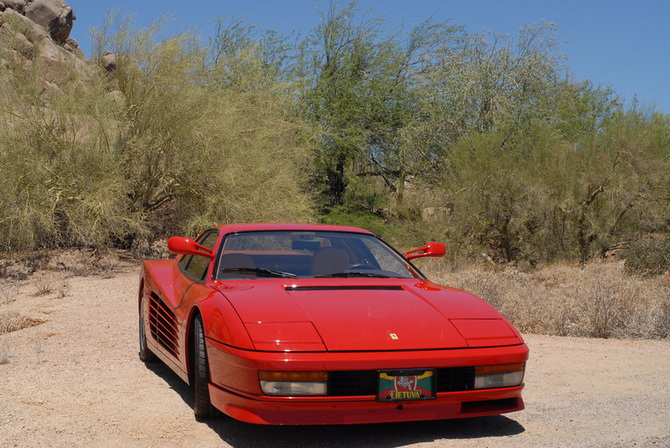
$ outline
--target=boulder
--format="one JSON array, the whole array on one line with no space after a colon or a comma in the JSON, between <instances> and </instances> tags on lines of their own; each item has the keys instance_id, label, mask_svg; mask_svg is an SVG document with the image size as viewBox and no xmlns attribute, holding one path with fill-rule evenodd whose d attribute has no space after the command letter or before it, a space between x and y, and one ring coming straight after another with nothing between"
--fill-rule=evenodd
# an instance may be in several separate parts
<instances>
[{"instance_id":1,"label":"boulder","mask_svg":"<svg viewBox=\"0 0 670 448\"><path fill-rule=\"evenodd\" d=\"M65 42L69 35L76 17L71 7L62 0L34 0L28 4L25 10L25 16L34 22L44 27L55 42Z\"/></svg>"},{"instance_id":2,"label":"boulder","mask_svg":"<svg viewBox=\"0 0 670 448\"><path fill-rule=\"evenodd\" d=\"M4 37L7 40L4 42L11 42L11 48L19 53L28 59L32 59L34 55L34 44L23 34L14 31L9 23L2 23L0 26L0 36Z\"/></svg>"},{"instance_id":3,"label":"boulder","mask_svg":"<svg viewBox=\"0 0 670 448\"><path fill-rule=\"evenodd\" d=\"M102 65L105 70L112 75L115 75L117 67L116 55L110 52L106 51L102 57Z\"/></svg>"},{"instance_id":4,"label":"boulder","mask_svg":"<svg viewBox=\"0 0 670 448\"><path fill-rule=\"evenodd\" d=\"M18 12L23 12L25 9L27 4L26 0L0 0L0 3L4 6L3 11L5 8L9 9L10 9L14 10Z\"/></svg>"},{"instance_id":5,"label":"boulder","mask_svg":"<svg viewBox=\"0 0 670 448\"><path fill-rule=\"evenodd\" d=\"M41 41L47 37L47 33L43 27L28 19L21 14L12 9L7 9L0 14L0 22L6 25L10 24L12 20L10 17L13 17L15 21L21 22L22 31L31 43L32 42Z\"/></svg>"},{"instance_id":6,"label":"boulder","mask_svg":"<svg viewBox=\"0 0 670 448\"><path fill-rule=\"evenodd\" d=\"M68 37L65 41L63 45L64 49L74 54L79 58L81 59L85 59L85 56L82 50L80 49L77 41L71 37Z\"/></svg>"}]
</instances>

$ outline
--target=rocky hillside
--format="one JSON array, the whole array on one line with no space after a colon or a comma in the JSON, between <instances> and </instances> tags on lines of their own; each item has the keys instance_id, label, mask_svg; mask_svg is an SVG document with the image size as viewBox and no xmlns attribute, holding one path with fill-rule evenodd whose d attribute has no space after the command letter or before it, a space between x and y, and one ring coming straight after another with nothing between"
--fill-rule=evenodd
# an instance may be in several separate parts
<instances>
[{"instance_id":1,"label":"rocky hillside","mask_svg":"<svg viewBox=\"0 0 670 448\"><path fill-rule=\"evenodd\" d=\"M0 10L9 14L16 13L25 17L31 22L27 26L35 27L36 24L44 29L54 41L70 46L70 50L77 47L77 43L69 35L76 17L72 9L68 4L61 0L2 0L0 3ZM36 33L42 32L36 28Z\"/></svg>"},{"instance_id":2,"label":"rocky hillside","mask_svg":"<svg viewBox=\"0 0 670 448\"><path fill-rule=\"evenodd\" d=\"M72 82L73 72L85 77L91 75L95 68L86 59L76 40L69 36L77 16L69 5L62 0L0 0L0 45L3 49L0 59L0 67L16 72L22 69L35 74L38 82L47 94L59 93L61 87Z\"/></svg>"}]
</instances>

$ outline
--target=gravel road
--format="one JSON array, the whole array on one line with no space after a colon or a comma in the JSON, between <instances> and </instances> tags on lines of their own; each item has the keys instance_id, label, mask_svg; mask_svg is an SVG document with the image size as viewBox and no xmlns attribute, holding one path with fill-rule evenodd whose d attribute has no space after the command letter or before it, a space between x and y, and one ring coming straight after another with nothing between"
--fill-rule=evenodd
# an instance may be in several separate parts
<instances>
[{"instance_id":1,"label":"gravel road","mask_svg":"<svg viewBox=\"0 0 670 448\"><path fill-rule=\"evenodd\" d=\"M0 336L3 363L0 367L0 446L13 447L410 447L670 447L670 341L601 340L524 335L531 352L526 377L525 410L503 416L447 421L394 424L312 427L271 427L250 425L222 417L209 422L196 422L192 411L193 397L189 389L160 362L148 367L137 358L136 294L139 268L135 263L118 267L112 276L69 277L66 290L38 295L38 288L31 281L18 287L0 306L0 311L46 320L43 324Z\"/></svg>"}]
</instances>

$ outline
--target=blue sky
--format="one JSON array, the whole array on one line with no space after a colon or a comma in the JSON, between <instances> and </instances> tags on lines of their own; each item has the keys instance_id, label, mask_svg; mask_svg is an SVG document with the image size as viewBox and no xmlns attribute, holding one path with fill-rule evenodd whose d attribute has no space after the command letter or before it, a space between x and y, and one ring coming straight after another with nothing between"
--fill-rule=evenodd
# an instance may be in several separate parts
<instances>
[{"instance_id":1,"label":"blue sky","mask_svg":"<svg viewBox=\"0 0 670 448\"><path fill-rule=\"evenodd\" d=\"M580 80L590 79L596 85L610 86L629 102L635 95L642 104L655 106L658 111L670 114L670 25L670 0L471 0L360 0L359 4L363 10L372 8L372 16L384 16L393 25L411 25L423 22L432 15L438 21L453 19L453 24L465 26L470 33L486 30L517 36L519 29L525 24L546 20L558 25L558 35L574 76ZM176 30L197 28L203 39L210 38L215 28L210 17L243 17L266 29L273 29L284 35L294 30L304 34L319 23L318 10L327 12L330 0L202 0L189 2L173 0L65 0L73 9L77 18L71 36L77 39L86 55L90 54L89 27L101 24L109 8L121 8L124 13L133 14L139 26L147 25L164 13L169 13L174 18L171 27Z\"/></svg>"}]
</instances>

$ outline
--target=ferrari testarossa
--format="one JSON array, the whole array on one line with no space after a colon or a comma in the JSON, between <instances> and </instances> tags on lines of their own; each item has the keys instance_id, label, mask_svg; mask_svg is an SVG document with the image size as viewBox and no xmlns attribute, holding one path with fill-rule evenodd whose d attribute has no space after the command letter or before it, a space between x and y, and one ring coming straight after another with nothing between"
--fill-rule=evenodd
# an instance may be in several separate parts
<instances>
[{"instance_id":1,"label":"ferrari testarossa","mask_svg":"<svg viewBox=\"0 0 670 448\"><path fill-rule=\"evenodd\" d=\"M203 232L196 240L175 236L168 241L169 250L178 257L167 260L143 261L138 298L140 359L147 361L159 358L194 389L196 417L209 417L218 410L238 420L260 424L332 424L394 422L484 416L524 409L521 393L528 350L519 333L491 306L469 293L430 282L410 261L419 257L444 257L445 245L432 242L419 249L400 254L374 234L360 228L326 225L284 224L224 225Z\"/></svg>"}]
</instances>

